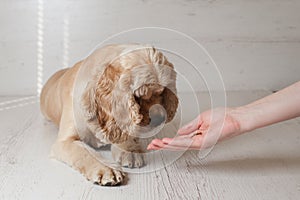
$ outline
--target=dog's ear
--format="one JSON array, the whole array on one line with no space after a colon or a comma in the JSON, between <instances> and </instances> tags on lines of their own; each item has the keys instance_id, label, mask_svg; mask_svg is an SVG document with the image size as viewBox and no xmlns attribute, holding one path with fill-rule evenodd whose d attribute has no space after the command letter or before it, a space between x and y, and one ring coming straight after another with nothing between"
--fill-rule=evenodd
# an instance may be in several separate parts
<instances>
[{"instance_id":1,"label":"dog's ear","mask_svg":"<svg viewBox=\"0 0 300 200\"><path fill-rule=\"evenodd\" d=\"M81 99L81 103L82 109L85 118L86 116L88 122L96 118L97 112L96 95L94 84L93 82L89 82L86 87L84 91Z\"/></svg>"},{"instance_id":2,"label":"dog's ear","mask_svg":"<svg viewBox=\"0 0 300 200\"><path fill-rule=\"evenodd\" d=\"M115 97L114 100L119 98L119 102L115 103L118 104L114 106L116 110L116 112L121 113L127 112L126 113L126 114L121 117L125 118L128 116L128 112L130 115L130 119L122 119L125 120L123 121L128 120L125 124L133 122L135 124L139 124L142 120L143 116L140 113L140 106L136 100L137 100L135 96L134 95L134 90L133 92L131 88L132 82L132 78L130 72L131 71L127 71L122 74L119 80L119 82L117 88L118 88L115 93Z\"/></svg>"},{"instance_id":3,"label":"dog's ear","mask_svg":"<svg viewBox=\"0 0 300 200\"><path fill-rule=\"evenodd\" d=\"M131 95L130 96L128 102L128 106L130 114L132 121L136 124L140 124L143 118L143 116L144 115L140 114L140 105L136 102L136 98L133 94Z\"/></svg>"},{"instance_id":4,"label":"dog's ear","mask_svg":"<svg viewBox=\"0 0 300 200\"><path fill-rule=\"evenodd\" d=\"M170 122L174 117L175 116L178 105L178 99L176 95L176 91L173 90L173 91L167 87L165 87L162 94L163 100L163 107L165 108L167 115L167 122Z\"/></svg>"},{"instance_id":5,"label":"dog's ear","mask_svg":"<svg viewBox=\"0 0 300 200\"><path fill-rule=\"evenodd\" d=\"M112 65L108 65L105 69L101 76L96 76L92 81L88 83L82 96L82 106L84 111L87 118L87 123L90 123L89 127L100 127L100 128L104 134L106 139L113 143L119 143L123 142L127 140L128 134L123 132L119 127L116 122L112 115L112 94L116 84L120 76L121 72L118 68ZM91 126L92 123L95 126Z\"/></svg>"},{"instance_id":6,"label":"dog's ear","mask_svg":"<svg viewBox=\"0 0 300 200\"><path fill-rule=\"evenodd\" d=\"M164 66L163 76L169 77L168 80L171 80L164 89L162 94L163 100L163 106L165 109L167 114L167 118L166 122L170 122L174 117L176 113L178 105L177 91L176 88L176 72L174 71L174 67L172 63L171 63L165 58L164 62Z\"/></svg>"}]
</instances>

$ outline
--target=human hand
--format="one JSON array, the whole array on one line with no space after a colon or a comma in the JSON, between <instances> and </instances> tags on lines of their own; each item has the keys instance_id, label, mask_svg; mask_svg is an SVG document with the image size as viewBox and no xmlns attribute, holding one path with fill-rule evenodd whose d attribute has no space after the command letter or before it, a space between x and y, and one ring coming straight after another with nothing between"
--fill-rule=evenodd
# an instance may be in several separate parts
<instances>
[{"instance_id":1,"label":"human hand","mask_svg":"<svg viewBox=\"0 0 300 200\"><path fill-rule=\"evenodd\" d=\"M148 145L147 150L157 150L161 149L168 150L174 150L201 149L208 148L214 145L218 142L228 138L232 137L241 133L240 124L238 117L238 111L234 108L218 108L213 110L209 110L202 113L195 119L177 131L179 136L172 138L155 139Z\"/></svg>"}]
</instances>

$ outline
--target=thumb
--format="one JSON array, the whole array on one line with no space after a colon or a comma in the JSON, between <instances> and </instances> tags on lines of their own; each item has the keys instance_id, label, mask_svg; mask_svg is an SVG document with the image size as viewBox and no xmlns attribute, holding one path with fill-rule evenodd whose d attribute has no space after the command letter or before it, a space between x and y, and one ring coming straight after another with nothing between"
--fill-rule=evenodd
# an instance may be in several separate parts
<instances>
[{"instance_id":1,"label":"thumb","mask_svg":"<svg viewBox=\"0 0 300 200\"><path fill-rule=\"evenodd\" d=\"M184 126L178 130L178 134L183 135L189 134L195 131L199 128L201 124L200 115L199 116Z\"/></svg>"}]
</instances>

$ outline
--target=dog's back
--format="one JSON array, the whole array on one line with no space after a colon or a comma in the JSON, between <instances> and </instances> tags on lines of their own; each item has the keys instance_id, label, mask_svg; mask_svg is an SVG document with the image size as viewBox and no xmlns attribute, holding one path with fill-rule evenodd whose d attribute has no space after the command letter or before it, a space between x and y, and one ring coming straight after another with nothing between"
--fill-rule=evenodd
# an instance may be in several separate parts
<instances>
[{"instance_id":1,"label":"dog's back","mask_svg":"<svg viewBox=\"0 0 300 200\"><path fill-rule=\"evenodd\" d=\"M40 107L43 114L47 119L52 121L58 126L60 122L63 107L63 103L66 101L72 101L71 96L72 88L75 76L81 64L81 61L74 66L75 67L63 69L57 72L53 75L50 78L43 87L40 98Z\"/></svg>"}]
</instances>

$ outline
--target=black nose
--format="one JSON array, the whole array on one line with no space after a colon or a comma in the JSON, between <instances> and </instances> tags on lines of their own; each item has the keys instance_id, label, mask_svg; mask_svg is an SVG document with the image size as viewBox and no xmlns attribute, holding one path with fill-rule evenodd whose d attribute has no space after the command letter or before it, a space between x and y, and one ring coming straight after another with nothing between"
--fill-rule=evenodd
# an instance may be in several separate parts
<instances>
[{"instance_id":1,"label":"black nose","mask_svg":"<svg viewBox=\"0 0 300 200\"><path fill-rule=\"evenodd\" d=\"M154 115L152 116L151 117L150 126L155 127L161 125L164 121L165 123L165 116L163 115Z\"/></svg>"}]
</instances>

